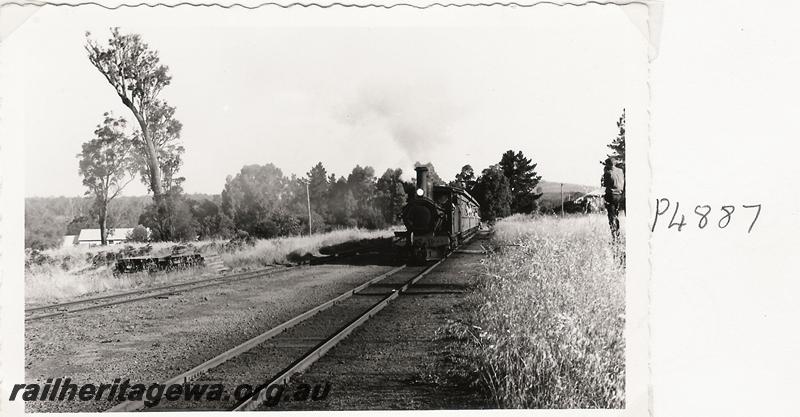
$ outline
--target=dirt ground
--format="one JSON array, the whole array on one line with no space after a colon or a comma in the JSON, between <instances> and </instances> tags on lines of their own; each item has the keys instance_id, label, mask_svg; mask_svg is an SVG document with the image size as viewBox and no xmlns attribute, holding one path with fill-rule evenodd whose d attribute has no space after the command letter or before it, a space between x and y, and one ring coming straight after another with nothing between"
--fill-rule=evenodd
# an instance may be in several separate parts
<instances>
[{"instance_id":1,"label":"dirt ground","mask_svg":"<svg viewBox=\"0 0 800 417\"><path fill-rule=\"evenodd\" d=\"M26 382L42 382L47 378L71 377L73 383L112 383L115 377L145 384L164 381L393 267L384 261L372 266L370 259L350 259L332 264L296 267L267 277L177 294L166 299L154 299L28 323L26 330ZM491 408L492 404L470 381L460 377L453 365L454 345L440 334L444 325L466 317L463 302L480 270L481 242L478 238L442 264L340 343L302 374L297 374L277 404L263 405L262 410L442 409ZM261 384L390 292L392 285L407 280L423 267L410 268L308 320L199 377L194 383L222 383L229 390L239 384ZM100 411L110 408L114 403L89 401L61 402L29 402L28 411ZM163 402L152 411L168 409L225 410L237 404L233 397L215 402ZM292 400L301 383L331 387L324 399L313 401Z\"/></svg>"},{"instance_id":2,"label":"dirt ground","mask_svg":"<svg viewBox=\"0 0 800 417\"><path fill-rule=\"evenodd\" d=\"M26 323L26 383L42 383L48 378L67 377L79 385L90 382L95 384L112 383L115 378L130 379L132 384L160 382L189 369L204 361L388 270L391 266L371 265L343 265L301 266L261 278L175 294L166 299L153 299ZM28 411L100 411L111 407L111 403L90 401L58 402L28 402Z\"/></svg>"},{"instance_id":3,"label":"dirt ground","mask_svg":"<svg viewBox=\"0 0 800 417\"><path fill-rule=\"evenodd\" d=\"M363 325L303 373L295 376L278 403L262 406L260 410L285 410L444 409L492 408L492 402L476 388L453 372L458 370L452 367L453 346L440 336L439 332L450 320L461 320L466 316L461 304L480 267L481 255L476 253L455 253L440 266ZM327 383L331 388L323 400L294 401L299 385L320 386L320 394ZM477 252L480 248L481 240L475 240L464 249Z\"/></svg>"}]
</instances>

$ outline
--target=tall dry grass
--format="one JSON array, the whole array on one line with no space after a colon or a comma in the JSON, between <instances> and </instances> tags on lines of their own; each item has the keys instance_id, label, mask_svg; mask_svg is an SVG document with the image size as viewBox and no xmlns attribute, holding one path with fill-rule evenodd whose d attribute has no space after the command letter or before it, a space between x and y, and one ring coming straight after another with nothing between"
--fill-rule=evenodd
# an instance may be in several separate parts
<instances>
[{"instance_id":1,"label":"tall dry grass","mask_svg":"<svg viewBox=\"0 0 800 417\"><path fill-rule=\"evenodd\" d=\"M102 268L95 270L84 270L79 273L67 271L57 267L49 266L36 266L26 270L25 289L26 304L35 305L52 303L109 292L121 292L125 290L138 289L187 281L211 274L213 272L206 268L170 272L123 274L115 277L109 268Z\"/></svg>"},{"instance_id":2,"label":"tall dry grass","mask_svg":"<svg viewBox=\"0 0 800 417\"><path fill-rule=\"evenodd\" d=\"M393 236L393 232L388 230L372 231L361 229L343 229L310 236L299 236L287 237L257 241L254 246L232 253L223 253L222 258L225 265L230 268L241 268L260 267L287 262L290 254L297 254L302 255L306 254L319 255L318 250L323 247L357 240L389 237Z\"/></svg>"},{"instance_id":3,"label":"tall dry grass","mask_svg":"<svg viewBox=\"0 0 800 417\"><path fill-rule=\"evenodd\" d=\"M33 262L25 266L25 294L26 302L32 304L52 303L111 291L120 291L157 285L169 282L177 282L187 280L209 272L205 269L151 274L143 273L114 276L111 266L94 267L91 261L92 257L100 253L117 251L126 246L143 247L145 243L132 243L124 245L94 246L74 246L50 249L40 252L49 260L40 264ZM175 243L167 242L151 243L153 254L168 253Z\"/></svg>"},{"instance_id":4,"label":"tall dry grass","mask_svg":"<svg viewBox=\"0 0 800 417\"><path fill-rule=\"evenodd\" d=\"M36 304L55 302L113 291L119 291L190 280L214 272L205 268L170 272L127 274L114 276L110 267L102 266L98 268L92 266L91 257L101 252L117 251L128 244L103 247L81 247L77 246L47 250L41 253L52 260L43 264L30 264L25 267L25 295L27 303ZM240 250L229 252L224 249L226 241L195 242L194 246L205 256L220 255L224 265L231 269L249 269L287 262L290 254L317 254L321 247L356 240L392 236L392 231L370 231L359 229L345 229L317 235L257 240L255 246L245 246ZM170 242L152 243L152 254L167 254L176 243ZM137 248L146 245L133 243L129 245Z\"/></svg>"},{"instance_id":5,"label":"tall dry grass","mask_svg":"<svg viewBox=\"0 0 800 417\"><path fill-rule=\"evenodd\" d=\"M41 251L45 255L62 260L66 260L67 264L70 268L79 268L89 266L87 259L89 255L95 255L102 252L106 252L117 251L125 247L130 246L137 249L149 245L152 247L152 253L159 253L161 252L168 253L170 248L177 244L174 242L155 242L149 243L127 242L123 244L100 246L73 246L54 248Z\"/></svg>"},{"instance_id":6,"label":"tall dry grass","mask_svg":"<svg viewBox=\"0 0 800 417\"><path fill-rule=\"evenodd\" d=\"M497 250L484 261L485 270L477 291L471 300L475 312L471 353L484 386L501 408L624 408L624 356L625 270L610 243L610 234L605 216L594 215L567 218L514 216L496 223L493 242Z\"/></svg>"}]
</instances>

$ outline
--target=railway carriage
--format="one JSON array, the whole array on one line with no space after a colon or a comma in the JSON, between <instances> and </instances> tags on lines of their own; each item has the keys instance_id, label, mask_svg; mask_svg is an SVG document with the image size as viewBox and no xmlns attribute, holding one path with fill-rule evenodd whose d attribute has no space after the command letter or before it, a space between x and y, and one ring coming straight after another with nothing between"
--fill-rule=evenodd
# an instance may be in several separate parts
<instances>
[{"instance_id":1,"label":"railway carriage","mask_svg":"<svg viewBox=\"0 0 800 417\"><path fill-rule=\"evenodd\" d=\"M427 166L416 167L416 190L402 210L400 216L406 227L406 231L394 233L410 259L420 262L444 258L461 243L476 233L480 225L478 202L463 188L447 186L434 186L429 179Z\"/></svg>"}]
</instances>

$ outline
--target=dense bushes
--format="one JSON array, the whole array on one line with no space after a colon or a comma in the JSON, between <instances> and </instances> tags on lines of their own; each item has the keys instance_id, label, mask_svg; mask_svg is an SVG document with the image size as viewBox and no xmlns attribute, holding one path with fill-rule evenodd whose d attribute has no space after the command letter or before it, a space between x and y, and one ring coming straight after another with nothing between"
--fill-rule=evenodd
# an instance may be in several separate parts
<instances>
[{"instance_id":1,"label":"dense bushes","mask_svg":"<svg viewBox=\"0 0 800 417\"><path fill-rule=\"evenodd\" d=\"M132 242L142 243L143 242L147 242L149 239L149 232L147 228L142 225L138 225L134 227L127 239Z\"/></svg>"},{"instance_id":2,"label":"dense bushes","mask_svg":"<svg viewBox=\"0 0 800 417\"><path fill-rule=\"evenodd\" d=\"M307 174L305 179L284 176L282 171L272 164L245 166L234 176L228 178L221 196L220 208L223 214L229 217L235 229L245 231L258 238L295 235L308 232L308 205L310 201L312 231L321 232L348 227L358 227L370 229L378 229L397 222L396 216L406 199L406 187L400 178L402 169L388 170L380 178L376 178L373 167L356 166L346 178L329 174L319 162Z\"/></svg>"},{"instance_id":3,"label":"dense bushes","mask_svg":"<svg viewBox=\"0 0 800 417\"><path fill-rule=\"evenodd\" d=\"M378 178L373 167L356 165L346 177L329 174L320 161L303 177L287 176L274 164L244 166L238 173L227 178L224 188L219 195L192 195L183 193L180 183L183 179L176 178L157 202L151 197L119 197L110 202L106 222L109 229L141 225L149 230L149 241L188 241L212 239L230 239L238 231L243 231L256 238L269 238L307 233L310 219L312 232L318 233L345 228L383 229L399 222L398 214L415 188L414 182L402 180L403 169L388 169ZM507 151L500 162L482 171L482 175L475 179L471 167L466 165L455 181L468 187L482 205L481 214L487 220L506 216L519 209L528 212L534 209L536 196L531 193L539 178L534 171L535 166L519 152ZM97 228L98 221L89 199L60 197L51 199L26 199L26 247L43 249L60 245L66 233L78 234L82 228ZM438 185L445 185L431 164L416 162L417 166L428 166L430 178ZM140 232L136 239L146 239Z\"/></svg>"}]
</instances>

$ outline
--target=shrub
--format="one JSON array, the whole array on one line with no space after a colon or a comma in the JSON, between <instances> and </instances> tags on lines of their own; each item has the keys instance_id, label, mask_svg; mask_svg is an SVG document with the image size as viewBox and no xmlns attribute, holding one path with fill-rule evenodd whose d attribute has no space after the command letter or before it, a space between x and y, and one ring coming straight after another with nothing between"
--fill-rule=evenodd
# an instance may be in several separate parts
<instances>
[{"instance_id":1,"label":"shrub","mask_svg":"<svg viewBox=\"0 0 800 417\"><path fill-rule=\"evenodd\" d=\"M306 254L317 254L321 247L339 244L344 242L393 236L391 231L384 230L378 231L368 231L360 229L346 229L332 231L327 233L309 236L297 236L258 240L251 246L244 242L241 248L231 253L223 253L222 258L225 265L230 268L245 268L269 266L269 265L286 263L290 254L295 257L301 257Z\"/></svg>"},{"instance_id":2,"label":"shrub","mask_svg":"<svg viewBox=\"0 0 800 417\"><path fill-rule=\"evenodd\" d=\"M146 207L139 220L140 224L146 226L151 232L150 238L154 241L195 241L198 236L198 226L197 222L194 218L189 204L184 196L176 192L172 192L164 195L159 203L154 202Z\"/></svg>"},{"instance_id":3,"label":"shrub","mask_svg":"<svg viewBox=\"0 0 800 417\"><path fill-rule=\"evenodd\" d=\"M132 242L143 243L149 241L149 232L147 228L142 225L136 225L127 237L127 240Z\"/></svg>"}]
</instances>

